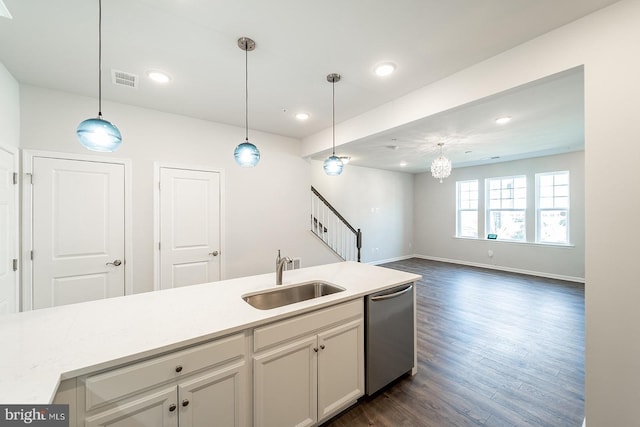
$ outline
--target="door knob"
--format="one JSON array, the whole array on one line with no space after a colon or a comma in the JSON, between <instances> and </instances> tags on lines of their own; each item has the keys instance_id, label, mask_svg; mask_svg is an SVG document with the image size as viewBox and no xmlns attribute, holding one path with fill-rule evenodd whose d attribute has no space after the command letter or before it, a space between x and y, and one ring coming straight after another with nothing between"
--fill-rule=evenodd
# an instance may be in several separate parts
<instances>
[{"instance_id":1,"label":"door knob","mask_svg":"<svg viewBox=\"0 0 640 427\"><path fill-rule=\"evenodd\" d=\"M112 262L107 262L106 265L110 265L119 266L122 264L122 261L118 259L117 259Z\"/></svg>"},{"instance_id":2,"label":"door knob","mask_svg":"<svg viewBox=\"0 0 640 427\"><path fill-rule=\"evenodd\" d=\"M219 253L220 252L216 250L210 253L208 254L212 256L217 256Z\"/></svg>"}]
</instances>

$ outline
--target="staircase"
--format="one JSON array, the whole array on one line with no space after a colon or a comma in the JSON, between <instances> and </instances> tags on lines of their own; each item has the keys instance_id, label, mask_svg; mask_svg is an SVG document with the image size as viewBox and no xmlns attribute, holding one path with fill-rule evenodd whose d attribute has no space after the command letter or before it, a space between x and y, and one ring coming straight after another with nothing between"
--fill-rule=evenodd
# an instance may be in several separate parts
<instances>
[{"instance_id":1,"label":"staircase","mask_svg":"<svg viewBox=\"0 0 640 427\"><path fill-rule=\"evenodd\" d=\"M346 221L342 215L311 185L311 231L340 257L344 260L361 262L362 233L360 229L356 229Z\"/></svg>"}]
</instances>

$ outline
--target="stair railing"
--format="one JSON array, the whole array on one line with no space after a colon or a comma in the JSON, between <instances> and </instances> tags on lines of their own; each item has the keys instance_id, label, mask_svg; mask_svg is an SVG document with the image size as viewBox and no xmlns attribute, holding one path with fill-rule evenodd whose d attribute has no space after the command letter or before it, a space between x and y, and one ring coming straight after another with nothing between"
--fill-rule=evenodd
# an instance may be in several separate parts
<instances>
[{"instance_id":1,"label":"stair railing","mask_svg":"<svg viewBox=\"0 0 640 427\"><path fill-rule=\"evenodd\" d=\"M360 229L356 229L311 185L311 231L344 260L361 261L362 233Z\"/></svg>"}]
</instances>

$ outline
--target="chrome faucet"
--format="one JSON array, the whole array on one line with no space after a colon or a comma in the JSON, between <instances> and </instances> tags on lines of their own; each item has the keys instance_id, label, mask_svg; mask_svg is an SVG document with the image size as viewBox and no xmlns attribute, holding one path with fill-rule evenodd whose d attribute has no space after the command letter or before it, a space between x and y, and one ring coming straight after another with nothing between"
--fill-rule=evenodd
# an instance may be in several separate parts
<instances>
[{"instance_id":1,"label":"chrome faucet","mask_svg":"<svg viewBox=\"0 0 640 427\"><path fill-rule=\"evenodd\" d=\"M276 285L282 285L283 273L285 263L291 263L292 259L288 257L281 257L280 252L278 249L278 253L276 259Z\"/></svg>"}]
</instances>

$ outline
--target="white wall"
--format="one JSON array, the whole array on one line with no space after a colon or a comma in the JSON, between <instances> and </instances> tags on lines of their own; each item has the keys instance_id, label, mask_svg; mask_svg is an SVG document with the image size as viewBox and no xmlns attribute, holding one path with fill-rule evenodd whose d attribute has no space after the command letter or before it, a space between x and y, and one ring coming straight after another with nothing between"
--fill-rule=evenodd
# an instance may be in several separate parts
<instances>
[{"instance_id":1,"label":"white wall","mask_svg":"<svg viewBox=\"0 0 640 427\"><path fill-rule=\"evenodd\" d=\"M584 280L584 151L566 154L499 163L491 165L454 169L451 176L441 184L428 173L415 175L415 253L429 258L572 280ZM456 217L456 181L476 179L482 184L486 178L526 174L528 182L528 198L530 209L527 219L527 241L535 241L535 173L570 170L570 231L571 247L562 247L494 241L483 239L455 239ZM480 193L479 220L479 232L484 238L484 196ZM493 256L489 257L488 250L493 251Z\"/></svg>"},{"instance_id":2,"label":"white wall","mask_svg":"<svg viewBox=\"0 0 640 427\"><path fill-rule=\"evenodd\" d=\"M20 111L19 84L0 61L0 145L8 146L18 148L20 135Z\"/></svg>"},{"instance_id":3,"label":"white wall","mask_svg":"<svg viewBox=\"0 0 640 427\"><path fill-rule=\"evenodd\" d=\"M640 313L638 306L640 291L637 266L640 229L635 224L640 216L640 193L638 189L638 164L640 160L640 121L638 115L640 100L640 57L637 53L640 36L640 0L624 0L464 70L440 81L337 126L338 145L479 99L573 67L584 65L585 79L585 197L586 359L586 408L588 424L592 426L625 426L638 424L637 404L640 400ZM327 130L304 140L303 155L308 155L330 147Z\"/></svg>"},{"instance_id":4,"label":"white wall","mask_svg":"<svg viewBox=\"0 0 640 427\"><path fill-rule=\"evenodd\" d=\"M362 246L362 262L375 263L385 260L391 260L412 254L413 224L413 175L408 174L347 165L340 176L328 176L324 173L321 161L311 161L311 180L313 185L356 229L360 228L363 235Z\"/></svg>"},{"instance_id":5,"label":"white wall","mask_svg":"<svg viewBox=\"0 0 640 427\"><path fill-rule=\"evenodd\" d=\"M226 204L226 247L221 248L222 261L225 265L227 278L263 273L274 271L276 251L279 247L285 256L300 256L304 267L336 261L308 231L310 173L308 163L299 157L299 140L250 131L250 139L261 149L261 160L257 168L241 168L233 161L233 148L244 139L244 129L130 106L103 101L103 117L117 125L123 136L123 145L117 152L101 154L89 152L80 145L75 136L75 129L82 120L96 115L96 100L24 85L21 89L22 123L21 148L98 155L131 159L133 174L133 292L151 291L153 287L153 223L154 161L216 168L224 171Z\"/></svg>"}]
</instances>

